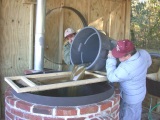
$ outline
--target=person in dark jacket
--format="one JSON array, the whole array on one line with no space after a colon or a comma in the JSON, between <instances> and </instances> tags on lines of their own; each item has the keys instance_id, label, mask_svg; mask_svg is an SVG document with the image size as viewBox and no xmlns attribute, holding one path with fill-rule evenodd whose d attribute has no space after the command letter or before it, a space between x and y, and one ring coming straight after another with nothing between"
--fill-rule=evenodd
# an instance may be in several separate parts
<instances>
[{"instance_id":1,"label":"person in dark jacket","mask_svg":"<svg viewBox=\"0 0 160 120\"><path fill-rule=\"evenodd\" d=\"M64 41L63 50L63 58L65 63L69 66L69 70L72 70L73 66L71 65L70 54L71 45L76 33L72 28L67 28L64 33L65 43Z\"/></svg>"},{"instance_id":2,"label":"person in dark jacket","mask_svg":"<svg viewBox=\"0 0 160 120\"><path fill-rule=\"evenodd\" d=\"M119 82L120 88L121 99L120 108L120 120L141 120L142 105L142 101L144 100L146 93L146 78L147 70L151 64L152 62L150 54L145 50L136 50L134 44L129 40L118 40L117 43L116 47L111 51L109 51L108 58L106 62L106 65L107 77L110 82ZM117 62L116 58L119 59L120 63L117 68Z\"/></svg>"}]
</instances>

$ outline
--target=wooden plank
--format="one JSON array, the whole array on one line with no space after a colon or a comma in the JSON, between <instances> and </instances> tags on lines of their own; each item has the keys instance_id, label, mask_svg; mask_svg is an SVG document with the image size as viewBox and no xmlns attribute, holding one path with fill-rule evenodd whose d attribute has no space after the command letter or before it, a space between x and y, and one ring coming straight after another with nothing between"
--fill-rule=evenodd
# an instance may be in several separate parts
<instances>
[{"instance_id":1,"label":"wooden plank","mask_svg":"<svg viewBox=\"0 0 160 120\"><path fill-rule=\"evenodd\" d=\"M56 89L60 88L69 87L82 85L95 83L102 82L106 81L106 77L102 77L100 78L96 78L88 79L84 80L72 81L61 83L52 84L48 85L42 85L33 87L29 87L21 88L15 92L18 92L16 93L31 92L40 91L52 89Z\"/></svg>"},{"instance_id":2,"label":"wooden plank","mask_svg":"<svg viewBox=\"0 0 160 120\"><path fill-rule=\"evenodd\" d=\"M22 3L25 4L36 4L37 2L37 0L23 0Z\"/></svg>"},{"instance_id":3,"label":"wooden plank","mask_svg":"<svg viewBox=\"0 0 160 120\"><path fill-rule=\"evenodd\" d=\"M124 38L126 38L130 39L130 21L131 7L131 0L126 0L125 2L124 0L125 8L124 6L125 10L125 22L124 26L125 26Z\"/></svg>"},{"instance_id":4,"label":"wooden plank","mask_svg":"<svg viewBox=\"0 0 160 120\"><path fill-rule=\"evenodd\" d=\"M105 76L93 73L86 71L85 70L85 74L89 74L94 76L97 77L103 77Z\"/></svg>"},{"instance_id":5,"label":"wooden plank","mask_svg":"<svg viewBox=\"0 0 160 120\"><path fill-rule=\"evenodd\" d=\"M93 72L101 75L106 76L106 72L99 71L95 71Z\"/></svg>"},{"instance_id":6,"label":"wooden plank","mask_svg":"<svg viewBox=\"0 0 160 120\"><path fill-rule=\"evenodd\" d=\"M160 67L158 71L159 72L147 74L147 76L148 78L156 81L160 81Z\"/></svg>"},{"instance_id":7,"label":"wooden plank","mask_svg":"<svg viewBox=\"0 0 160 120\"><path fill-rule=\"evenodd\" d=\"M60 13L60 9L56 9L54 8L57 8L61 6L61 3L63 3L63 0L49 0L51 1L46 1L46 7L47 13L48 13L48 11L52 10L49 14L45 14L47 15L46 16L45 33L45 48L44 55L45 57L44 68L48 68L53 69L59 71L57 70L61 69L61 65L59 63L59 56L60 58L59 51L59 41L60 43L59 38L59 34L61 34L59 28L60 30L60 19L61 15ZM63 35L63 31L61 31L62 33ZM55 9L54 10L53 10L51 9ZM62 40L63 42L63 39Z\"/></svg>"},{"instance_id":8,"label":"wooden plank","mask_svg":"<svg viewBox=\"0 0 160 120\"><path fill-rule=\"evenodd\" d=\"M157 73L153 73L151 74L147 74L147 78L151 79L152 80L158 81L158 77Z\"/></svg>"},{"instance_id":9,"label":"wooden plank","mask_svg":"<svg viewBox=\"0 0 160 120\"><path fill-rule=\"evenodd\" d=\"M23 81L28 85L31 87L37 86L37 85L25 77L23 75L21 78L22 82Z\"/></svg>"},{"instance_id":10,"label":"wooden plank","mask_svg":"<svg viewBox=\"0 0 160 120\"><path fill-rule=\"evenodd\" d=\"M6 77L5 76L5 80L17 93L20 88L10 79L11 78Z\"/></svg>"},{"instance_id":11,"label":"wooden plank","mask_svg":"<svg viewBox=\"0 0 160 120\"><path fill-rule=\"evenodd\" d=\"M29 36L29 69L33 69L33 63L34 49L33 51L34 45L34 38L33 40L34 36L33 33L34 35L34 4L31 4L30 7L30 23Z\"/></svg>"},{"instance_id":12,"label":"wooden plank","mask_svg":"<svg viewBox=\"0 0 160 120\"><path fill-rule=\"evenodd\" d=\"M64 12L62 8L60 10L60 17L59 30L59 50L58 63L60 63L59 66L58 70L61 71L62 71L62 65L63 57L62 59L63 54L62 56L63 50L62 52L63 48L63 38L64 40L63 31L64 17ZM61 4L61 6L64 6L64 0Z\"/></svg>"},{"instance_id":13,"label":"wooden plank","mask_svg":"<svg viewBox=\"0 0 160 120\"><path fill-rule=\"evenodd\" d=\"M56 72L58 73L52 73L42 74L30 75L26 75L26 77L30 79L31 78L41 78L52 77L56 79L56 78L65 77L69 77L71 74L71 72L58 72L60 73ZM16 80L21 79L21 76L14 76L10 77L7 77L13 80Z\"/></svg>"},{"instance_id":14,"label":"wooden plank","mask_svg":"<svg viewBox=\"0 0 160 120\"><path fill-rule=\"evenodd\" d=\"M8 86L4 80L3 80L5 76L22 75L24 70L27 68L28 68L28 42L29 20L29 16L30 10L28 5L26 4L22 4L22 0L2 0L0 3L1 5L2 3L1 10L1 21L0 23L1 27L0 31L1 37L1 53L0 55L3 60L3 62L1 62L1 96L0 94L1 99L0 108L1 106L0 112L2 115L6 112L4 112L5 104L1 104L2 103L4 102L5 98L5 93L6 89Z\"/></svg>"},{"instance_id":15,"label":"wooden plank","mask_svg":"<svg viewBox=\"0 0 160 120\"><path fill-rule=\"evenodd\" d=\"M125 28L124 26L125 22L124 24L125 18L125 9L124 2L113 1L112 3L111 1L111 6L110 13L109 18L110 16L109 21L109 30L110 28L109 32L109 36L114 39L124 39L124 28Z\"/></svg>"}]
</instances>

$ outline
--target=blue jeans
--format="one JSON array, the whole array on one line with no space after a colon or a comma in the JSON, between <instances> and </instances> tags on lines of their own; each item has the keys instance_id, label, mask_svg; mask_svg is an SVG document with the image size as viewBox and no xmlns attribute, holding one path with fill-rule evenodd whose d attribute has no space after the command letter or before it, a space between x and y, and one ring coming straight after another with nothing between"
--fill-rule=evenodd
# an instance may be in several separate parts
<instances>
[{"instance_id":1,"label":"blue jeans","mask_svg":"<svg viewBox=\"0 0 160 120\"><path fill-rule=\"evenodd\" d=\"M129 104L123 101L123 99L121 99L120 108L120 120L141 120L142 106L142 102L140 102L136 104Z\"/></svg>"}]
</instances>

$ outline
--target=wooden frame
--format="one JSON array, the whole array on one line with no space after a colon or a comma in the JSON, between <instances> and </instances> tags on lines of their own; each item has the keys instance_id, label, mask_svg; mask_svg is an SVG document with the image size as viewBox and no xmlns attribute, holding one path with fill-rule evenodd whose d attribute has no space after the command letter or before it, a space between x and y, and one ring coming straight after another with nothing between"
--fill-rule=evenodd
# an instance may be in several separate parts
<instances>
[{"instance_id":1,"label":"wooden frame","mask_svg":"<svg viewBox=\"0 0 160 120\"><path fill-rule=\"evenodd\" d=\"M97 74L96 73L92 73L87 71L85 71L85 75L90 75L94 77L94 78L85 79L81 80L73 81L74 80L69 80L69 78L71 74L71 72L59 72L55 73L41 74L32 75L20 76L6 77L4 78L7 83L18 93L27 92L41 91L45 90L61 88L75 86L83 85L88 84L102 82L107 80L106 76ZM43 84L39 85L32 81L32 79L41 79L41 81L45 82L46 80L46 78L51 79L52 82L57 79L62 79L58 81L60 82L48 84ZM26 84L28 86L20 87L15 83L15 82L16 81L20 81ZM68 78L68 79L64 81L66 82L60 81L64 78Z\"/></svg>"}]
</instances>

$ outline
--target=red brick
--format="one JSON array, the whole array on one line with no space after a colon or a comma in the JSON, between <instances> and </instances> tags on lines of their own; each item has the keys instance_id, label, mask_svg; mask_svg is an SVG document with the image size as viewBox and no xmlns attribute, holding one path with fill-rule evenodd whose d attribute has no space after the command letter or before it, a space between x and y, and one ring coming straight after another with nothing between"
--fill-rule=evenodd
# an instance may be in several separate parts
<instances>
[{"instance_id":1,"label":"red brick","mask_svg":"<svg viewBox=\"0 0 160 120\"><path fill-rule=\"evenodd\" d=\"M9 99L13 97L10 96L9 97L5 97L5 103L9 103Z\"/></svg>"},{"instance_id":2,"label":"red brick","mask_svg":"<svg viewBox=\"0 0 160 120\"><path fill-rule=\"evenodd\" d=\"M108 117L110 116L105 116L107 117L102 117L102 120L113 120L115 119Z\"/></svg>"},{"instance_id":3,"label":"red brick","mask_svg":"<svg viewBox=\"0 0 160 120\"><path fill-rule=\"evenodd\" d=\"M85 120L85 117L80 117L78 118L67 118L67 120Z\"/></svg>"},{"instance_id":4,"label":"red brick","mask_svg":"<svg viewBox=\"0 0 160 120\"><path fill-rule=\"evenodd\" d=\"M111 109L107 109L105 110L106 114L111 114Z\"/></svg>"},{"instance_id":5,"label":"red brick","mask_svg":"<svg viewBox=\"0 0 160 120\"><path fill-rule=\"evenodd\" d=\"M100 116L101 114L102 113L98 113L94 114L94 116L88 118L94 118L96 116Z\"/></svg>"},{"instance_id":6,"label":"red brick","mask_svg":"<svg viewBox=\"0 0 160 120\"><path fill-rule=\"evenodd\" d=\"M14 115L9 112L6 110L5 112L5 116L6 116L12 120L14 120Z\"/></svg>"},{"instance_id":7,"label":"red brick","mask_svg":"<svg viewBox=\"0 0 160 120\"><path fill-rule=\"evenodd\" d=\"M44 117L43 120L65 120L65 117L64 119L62 118L54 118L48 117Z\"/></svg>"},{"instance_id":8,"label":"red brick","mask_svg":"<svg viewBox=\"0 0 160 120\"><path fill-rule=\"evenodd\" d=\"M25 119L34 120L43 120L43 118L42 117L37 115L34 115L31 113L32 114L26 113L25 112L24 117Z\"/></svg>"},{"instance_id":9,"label":"red brick","mask_svg":"<svg viewBox=\"0 0 160 120\"><path fill-rule=\"evenodd\" d=\"M5 111L6 109L9 113L11 109L10 107L6 102L5 104Z\"/></svg>"},{"instance_id":10,"label":"red brick","mask_svg":"<svg viewBox=\"0 0 160 120\"><path fill-rule=\"evenodd\" d=\"M110 101L105 101L107 102L103 102L99 103L101 110L102 111L107 109L108 108L112 107L112 102Z\"/></svg>"},{"instance_id":11,"label":"red brick","mask_svg":"<svg viewBox=\"0 0 160 120\"><path fill-rule=\"evenodd\" d=\"M17 117L13 120L24 120L24 118L21 118Z\"/></svg>"},{"instance_id":12,"label":"red brick","mask_svg":"<svg viewBox=\"0 0 160 120\"><path fill-rule=\"evenodd\" d=\"M9 103L10 98L12 98L12 96L9 96L5 97L5 102L8 103Z\"/></svg>"},{"instance_id":13,"label":"red brick","mask_svg":"<svg viewBox=\"0 0 160 120\"><path fill-rule=\"evenodd\" d=\"M119 120L119 116L118 116L113 120Z\"/></svg>"},{"instance_id":14,"label":"red brick","mask_svg":"<svg viewBox=\"0 0 160 120\"><path fill-rule=\"evenodd\" d=\"M5 116L5 120L12 120L7 116Z\"/></svg>"},{"instance_id":15,"label":"red brick","mask_svg":"<svg viewBox=\"0 0 160 120\"><path fill-rule=\"evenodd\" d=\"M120 105L119 107L116 111L116 114L119 114L120 109Z\"/></svg>"},{"instance_id":16,"label":"red brick","mask_svg":"<svg viewBox=\"0 0 160 120\"><path fill-rule=\"evenodd\" d=\"M14 106L17 100L16 98L9 96L11 97L7 97L5 98L7 103L13 106Z\"/></svg>"},{"instance_id":17,"label":"red brick","mask_svg":"<svg viewBox=\"0 0 160 120\"><path fill-rule=\"evenodd\" d=\"M37 113L49 115L52 115L52 109L54 108L46 106L41 106L37 105L39 106L34 106L33 109L33 113Z\"/></svg>"},{"instance_id":18,"label":"red brick","mask_svg":"<svg viewBox=\"0 0 160 120\"><path fill-rule=\"evenodd\" d=\"M114 113L111 114L111 116L114 120L115 119L117 115L115 111Z\"/></svg>"},{"instance_id":19,"label":"red brick","mask_svg":"<svg viewBox=\"0 0 160 120\"><path fill-rule=\"evenodd\" d=\"M111 110L111 114L112 113L119 109L119 104L115 105Z\"/></svg>"},{"instance_id":20,"label":"red brick","mask_svg":"<svg viewBox=\"0 0 160 120\"><path fill-rule=\"evenodd\" d=\"M93 115L89 115L88 118L95 118L93 117L97 116L98 113L97 113Z\"/></svg>"},{"instance_id":21,"label":"red brick","mask_svg":"<svg viewBox=\"0 0 160 120\"><path fill-rule=\"evenodd\" d=\"M15 109L11 108L11 113L19 117L23 117L23 112L20 111Z\"/></svg>"},{"instance_id":22,"label":"red brick","mask_svg":"<svg viewBox=\"0 0 160 120\"><path fill-rule=\"evenodd\" d=\"M18 101L17 100L16 107L26 111L30 112L31 106L32 108L32 104L28 103L24 101Z\"/></svg>"},{"instance_id":23,"label":"red brick","mask_svg":"<svg viewBox=\"0 0 160 120\"><path fill-rule=\"evenodd\" d=\"M105 120L101 117L98 118L98 117L94 120L98 120L96 119L101 120ZM93 120L95 119L90 119Z\"/></svg>"},{"instance_id":24,"label":"red brick","mask_svg":"<svg viewBox=\"0 0 160 120\"><path fill-rule=\"evenodd\" d=\"M103 120L98 118L92 118L94 119L89 119L92 120Z\"/></svg>"},{"instance_id":25,"label":"red brick","mask_svg":"<svg viewBox=\"0 0 160 120\"><path fill-rule=\"evenodd\" d=\"M6 90L5 93L5 97L9 96L13 96L11 92L11 90Z\"/></svg>"},{"instance_id":26,"label":"red brick","mask_svg":"<svg viewBox=\"0 0 160 120\"><path fill-rule=\"evenodd\" d=\"M70 116L77 115L77 111L76 108L72 107L57 107L56 112L56 116Z\"/></svg>"},{"instance_id":27,"label":"red brick","mask_svg":"<svg viewBox=\"0 0 160 120\"><path fill-rule=\"evenodd\" d=\"M102 117L100 117L99 120L106 120L106 118Z\"/></svg>"},{"instance_id":28,"label":"red brick","mask_svg":"<svg viewBox=\"0 0 160 120\"><path fill-rule=\"evenodd\" d=\"M116 94L115 98L116 97L117 98L117 102L120 102L120 95Z\"/></svg>"},{"instance_id":29,"label":"red brick","mask_svg":"<svg viewBox=\"0 0 160 120\"><path fill-rule=\"evenodd\" d=\"M98 111L98 106L96 105L90 105L83 107L79 108L80 110L80 114L84 115L83 114L97 113Z\"/></svg>"},{"instance_id":30,"label":"red brick","mask_svg":"<svg viewBox=\"0 0 160 120\"><path fill-rule=\"evenodd\" d=\"M114 97L109 100L113 101L113 105L120 102L120 96L119 95L115 95Z\"/></svg>"}]
</instances>

